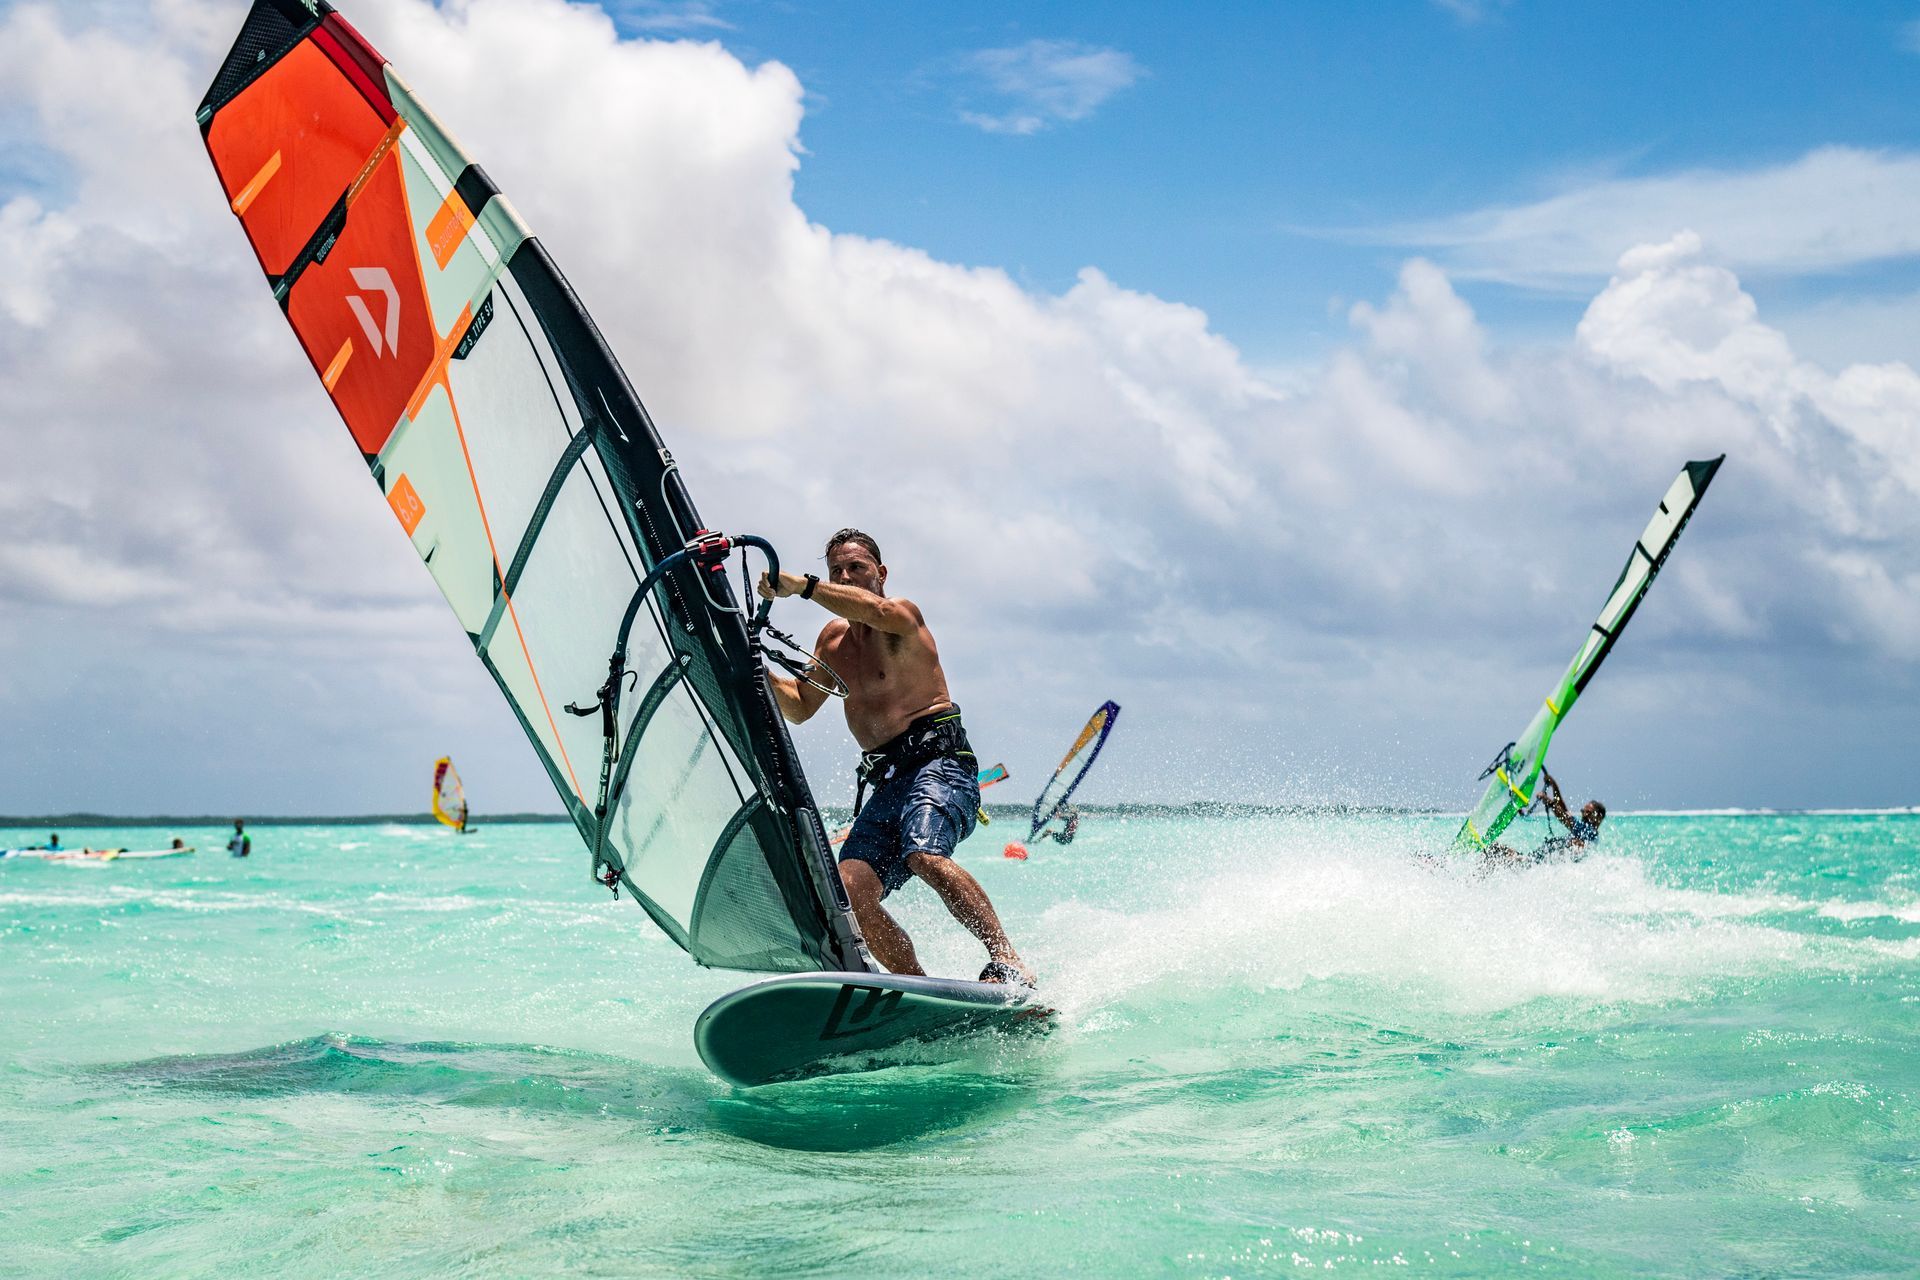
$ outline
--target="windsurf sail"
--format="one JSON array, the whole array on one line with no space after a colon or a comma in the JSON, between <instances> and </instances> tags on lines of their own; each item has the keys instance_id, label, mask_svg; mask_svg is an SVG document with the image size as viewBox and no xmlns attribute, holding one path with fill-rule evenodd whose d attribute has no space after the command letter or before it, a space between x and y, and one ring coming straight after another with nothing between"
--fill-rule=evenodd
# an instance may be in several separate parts
<instances>
[{"instance_id":1,"label":"windsurf sail","mask_svg":"<svg viewBox=\"0 0 1920 1280\"><path fill-rule=\"evenodd\" d=\"M1035 804L1028 841L1033 842L1060 813L1097 759L1117 719L1120 708L1114 701L1106 701L1090 718L1047 783Z\"/></svg>"},{"instance_id":2,"label":"windsurf sail","mask_svg":"<svg viewBox=\"0 0 1920 1280\"><path fill-rule=\"evenodd\" d=\"M1481 776L1491 778L1483 797L1467 818L1454 843L1454 849L1483 850L1533 804L1539 793L1539 780L1552 737L1615 644L1684 529L1725 455L1713 459L1687 462L1666 493L1634 547L1606 603L1562 678L1547 696L1522 735L1499 752Z\"/></svg>"},{"instance_id":3,"label":"windsurf sail","mask_svg":"<svg viewBox=\"0 0 1920 1280\"><path fill-rule=\"evenodd\" d=\"M596 879L627 890L667 935L704 965L773 972L868 969L813 799L769 692L757 640L764 613L749 618L726 579L723 540L705 532L672 455L568 282L509 202L366 41L321 0L257 0L196 114L213 165L278 303L392 511L520 723L593 856Z\"/></svg>"},{"instance_id":4,"label":"windsurf sail","mask_svg":"<svg viewBox=\"0 0 1920 1280\"><path fill-rule=\"evenodd\" d=\"M468 806L461 781L449 757L443 756L436 761L433 784L432 811L437 820L443 824L458 829L464 828L468 820Z\"/></svg>"}]
</instances>

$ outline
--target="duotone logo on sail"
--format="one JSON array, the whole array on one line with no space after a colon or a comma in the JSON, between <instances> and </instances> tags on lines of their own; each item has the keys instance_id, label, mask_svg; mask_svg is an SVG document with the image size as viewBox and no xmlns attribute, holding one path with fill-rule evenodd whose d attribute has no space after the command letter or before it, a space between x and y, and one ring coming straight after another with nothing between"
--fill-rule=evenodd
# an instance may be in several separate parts
<instances>
[{"instance_id":1,"label":"duotone logo on sail","mask_svg":"<svg viewBox=\"0 0 1920 1280\"><path fill-rule=\"evenodd\" d=\"M377 325L365 300L360 294L348 294L345 300L367 336L376 357L396 354L400 320L400 301L398 291L386 267L352 267L349 274L360 291L385 295L384 325Z\"/></svg>"}]
</instances>

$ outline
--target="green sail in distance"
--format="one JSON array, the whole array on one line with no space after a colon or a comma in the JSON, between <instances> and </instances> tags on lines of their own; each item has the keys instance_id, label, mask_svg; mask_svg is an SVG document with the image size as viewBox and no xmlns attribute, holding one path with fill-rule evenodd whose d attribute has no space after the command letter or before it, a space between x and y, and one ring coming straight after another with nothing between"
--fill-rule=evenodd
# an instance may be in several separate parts
<instances>
[{"instance_id":1,"label":"green sail in distance","mask_svg":"<svg viewBox=\"0 0 1920 1280\"><path fill-rule=\"evenodd\" d=\"M1631 552L1609 598L1562 678L1545 698L1522 735L1504 750L1504 759L1495 761L1486 791L1461 828L1453 845L1456 850L1482 850L1499 838L1502 832L1533 804L1551 738L1611 650L1655 578L1725 457L1685 463Z\"/></svg>"}]
</instances>

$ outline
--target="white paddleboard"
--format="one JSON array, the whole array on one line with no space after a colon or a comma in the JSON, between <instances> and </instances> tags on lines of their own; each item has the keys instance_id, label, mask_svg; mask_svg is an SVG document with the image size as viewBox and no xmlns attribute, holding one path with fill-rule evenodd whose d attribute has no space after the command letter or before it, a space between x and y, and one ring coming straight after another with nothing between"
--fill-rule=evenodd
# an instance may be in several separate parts
<instances>
[{"instance_id":1,"label":"white paddleboard","mask_svg":"<svg viewBox=\"0 0 1920 1280\"><path fill-rule=\"evenodd\" d=\"M67 865L98 864L111 861L149 859L188 855L194 852L193 846L175 849L141 850L112 849L108 850L63 850L56 853L42 853L38 856Z\"/></svg>"}]
</instances>

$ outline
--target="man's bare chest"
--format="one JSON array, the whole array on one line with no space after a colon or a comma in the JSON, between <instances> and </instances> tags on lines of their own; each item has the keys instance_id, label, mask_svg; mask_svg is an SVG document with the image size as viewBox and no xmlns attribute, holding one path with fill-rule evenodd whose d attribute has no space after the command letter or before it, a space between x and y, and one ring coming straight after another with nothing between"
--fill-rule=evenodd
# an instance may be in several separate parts
<instances>
[{"instance_id":1,"label":"man's bare chest","mask_svg":"<svg viewBox=\"0 0 1920 1280\"><path fill-rule=\"evenodd\" d=\"M829 646L822 655L849 684L856 694L863 691L876 692L901 674L906 662L904 637L876 633L865 637L848 636Z\"/></svg>"}]
</instances>

